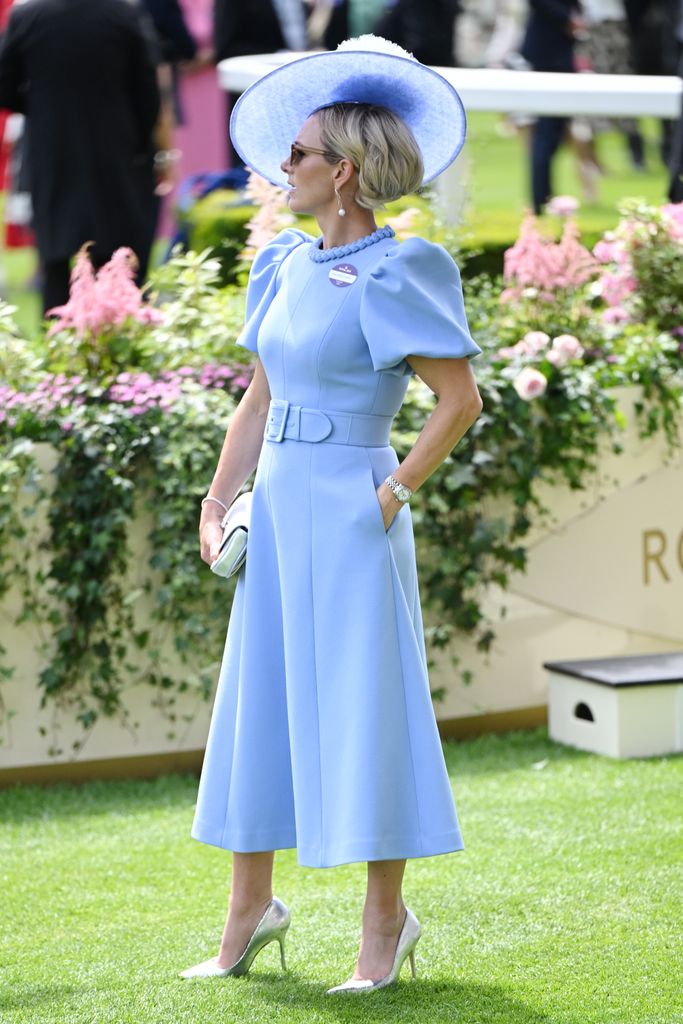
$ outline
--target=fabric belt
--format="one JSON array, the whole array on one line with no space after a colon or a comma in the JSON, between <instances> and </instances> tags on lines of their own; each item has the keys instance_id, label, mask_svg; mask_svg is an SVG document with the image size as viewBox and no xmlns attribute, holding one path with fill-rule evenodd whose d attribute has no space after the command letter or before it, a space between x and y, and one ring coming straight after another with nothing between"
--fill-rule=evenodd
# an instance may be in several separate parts
<instances>
[{"instance_id":1,"label":"fabric belt","mask_svg":"<svg viewBox=\"0 0 683 1024\"><path fill-rule=\"evenodd\" d=\"M384 416L330 411L293 405L287 400L271 399L263 439L273 442L288 440L367 446L385 446L389 444L393 416Z\"/></svg>"}]
</instances>

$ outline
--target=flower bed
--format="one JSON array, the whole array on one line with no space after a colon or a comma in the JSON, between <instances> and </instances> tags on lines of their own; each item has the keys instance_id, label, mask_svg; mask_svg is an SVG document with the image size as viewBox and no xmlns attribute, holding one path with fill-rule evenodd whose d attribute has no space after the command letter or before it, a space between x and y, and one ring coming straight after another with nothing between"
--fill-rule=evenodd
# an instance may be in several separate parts
<instances>
[{"instance_id":1,"label":"flower bed","mask_svg":"<svg viewBox=\"0 0 683 1024\"><path fill-rule=\"evenodd\" d=\"M128 721L126 692L141 680L172 709L174 695L189 690L209 696L227 620L225 581L216 581L199 559L196 534L199 501L210 481L230 415L251 377L244 350L233 345L243 314L244 287L219 287L219 266L205 254L177 255L154 276L146 301L134 286L129 256L121 252L95 276L83 252L76 265L71 299L37 344L19 338L8 307L0 307L3 350L0 359L0 594L20 591L19 621L31 620L43 630L42 665L37 682L45 705L76 716L87 732L102 715ZM640 434L662 434L670 449L678 445L682 388L681 319L683 284L675 272L683 248L681 207L650 208L627 203L620 226L589 252L581 243L571 219L565 219L559 242L542 237L530 217L506 259L504 282L482 276L466 281L466 304L473 333L485 353L473 363L484 402L484 414L413 502L422 594L431 623L427 638L435 648L449 643L455 631L467 633L480 652L490 650L496 629L483 600L491 586L505 589L527 561L526 539L545 508L540 483L578 490L588 485L605 444L618 452L623 421L613 388L637 384ZM395 425L394 443L400 458L409 450L434 403L430 391L415 378ZM142 499L150 525L134 588L127 581L130 530ZM22 554L31 537L31 513L46 513L50 544L40 567L29 568ZM53 471L41 470L35 455L37 443L46 441L57 453ZM166 633L184 669L178 674L167 671ZM3 651L3 675L13 674L12 650ZM143 622L137 614L143 594L147 603ZM409 234L411 217L406 215L400 229Z\"/></svg>"}]
</instances>

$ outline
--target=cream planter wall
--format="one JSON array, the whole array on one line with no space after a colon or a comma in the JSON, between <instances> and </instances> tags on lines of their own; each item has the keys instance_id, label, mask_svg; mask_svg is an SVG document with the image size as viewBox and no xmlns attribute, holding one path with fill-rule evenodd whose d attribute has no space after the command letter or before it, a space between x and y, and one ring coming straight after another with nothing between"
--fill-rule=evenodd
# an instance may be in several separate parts
<instances>
[{"instance_id":1,"label":"cream planter wall","mask_svg":"<svg viewBox=\"0 0 683 1024\"><path fill-rule=\"evenodd\" d=\"M451 648L437 653L431 675L432 687L447 687L446 699L434 706L440 721L534 707L548 703L545 661L683 649L683 460L680 455L668 463L662 439L640 441L631 414L636 392L624 391L619 398L631 424L623 437L624 452L618 456L606 451L589 490L578 492L544 486L542 497L551 514L546 522L538 522L529 538L528 571L513 578L509 592L492 589L485 600L497 634L492 650L486 657L461 638ZM131 686L126 697L130 715L125 727L114 719L99 719L82 747L83 731L67 714L59 716L52 707L41 709L36 679L41 669L40 636L33 624L12 625L19 606L19 594L11 591L2 605L0 641L9 650L16 674L0 691L9 715L1 739L0 768L195 750L204 747L211 707L195 694L178 695L173 723L154 707L155 692L143 684ZM145 559L147 520L140 514L133 525L130 589L135 587L135 566ZM36 543L48 530L43 509L35 517L29 558L40 558ZM38 447L41 464L48 470L56 454L44 444ZM171 676L184 677L169 642L167 646ZM473 682L465 687L459 677L463 668L473 672ZM460 660L456 669L452 663L453 654ZM226 626L230 603L226 600Z\"/></svg>"}]
</instances>

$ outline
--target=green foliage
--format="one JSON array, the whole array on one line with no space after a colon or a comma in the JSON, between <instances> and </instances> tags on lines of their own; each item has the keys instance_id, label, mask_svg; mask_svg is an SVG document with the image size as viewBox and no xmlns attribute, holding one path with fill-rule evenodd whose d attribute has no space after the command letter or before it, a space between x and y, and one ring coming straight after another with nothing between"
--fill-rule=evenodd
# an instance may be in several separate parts
<instances>
[{"instance_id":1,"label":"green foliage","mask_svg":"<svg viewBox=\"0 0 683 1024\"><path fill-rule=\"evenodd\" d=\"M243 319L243 289L221 288L219 263L207 252L178 254L155 274L149 293L160 315L134 319L80 339L67 329L31 344L19 338L7 307L0 307L0 335L7 341L0 362L0 597L14 585L21 597L20 621L33 620L43 631L42 703L76 714L86 732L100 715L117 716L130 727L124 688L139 682L150 686L154 703L177 728L176 695L188 689L206 697L213 681L224 635L229 584L212 576L199 558L197 536L199 502L212 476L229 417L248 384L244 349L233 344ZM642 297L642 319L605 324L603 302L590 281L580 288L556 287L550 301L532 288L516 293L514 301L501 302L502 280L481 276L466 281L466 306L472 331L485 353L473 363L484 405L484 413L413 502L423 601L437 610L440 624L428 637L435 646L445 645L455 629L469 633L484 652L490 647L496 626L485 619L481 598L489 585L507 586L511 573L525 569L528 528L543 515L538 482L585 487L605 445L618 449L621 420L612 389L626 384L640 387L638 411L643 435L663 431L671 446L679 444L682 380L680 340L673 332L666 280L672 265L666 239L650 234L660 255L638 250L644 273L658 277L651 295ZM430 391L415 378L395 422L394 444L401 459L411 449L435 401ZM47 506L49 529L46 566L22 558L34 513ZM520 344L532 330L573 337L574 351L560 359L549 338L536 347ZM40 475L34 444L49 441L58 455L52 481ZM149 523L142 556L130 546L132 521ZM532 399L519 385L524 372L542 380L544 391ZM457 254L459 242L435 219L424 234L441 237ZM179 679L167 670L169 655L179 655L184 669ZM3 677L11 673L11 652L0 651Z\"/></svg>"}]
</instances>

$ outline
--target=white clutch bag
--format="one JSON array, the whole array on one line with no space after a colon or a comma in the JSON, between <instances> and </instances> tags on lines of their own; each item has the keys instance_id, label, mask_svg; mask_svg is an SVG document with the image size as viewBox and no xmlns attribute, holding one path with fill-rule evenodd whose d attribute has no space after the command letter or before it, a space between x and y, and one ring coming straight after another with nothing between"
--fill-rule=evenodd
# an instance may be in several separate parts
<instances>
[{"instance_id":1,"label":"white clutch bag","mask_svg":"<svg viewBox=\"0 0 683 1024\"><path fill-rule=\"evenodd\" d=\"M221 521L223 536L218 555L210 566L211 571L222 577L229 577L240 570L246 559L247 546L252 500L252 492L246 492L239 495L231 505Z\"/></svg>"}]
</instances>

